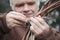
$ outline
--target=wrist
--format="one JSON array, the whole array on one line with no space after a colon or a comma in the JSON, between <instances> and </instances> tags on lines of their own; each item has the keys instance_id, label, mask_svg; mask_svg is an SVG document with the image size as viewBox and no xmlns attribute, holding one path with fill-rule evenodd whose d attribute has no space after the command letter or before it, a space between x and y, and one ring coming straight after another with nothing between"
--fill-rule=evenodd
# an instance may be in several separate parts
<instances>
[{"instance_id":1,"label":"wrist","mask_svg":"<svg viewBox=\"0 0 60 40\"><path fill-rule=\"evenodd\" d=\"M52 33L52 29L53 28L49 27L49 31L47 32L44 31L43 33L36 36L36 38L41 39L45 39L49 37Z\"/></svg>"},{"instance_id":2,"label":"wrist","mask_svg":"<svg viewBox=\"0 0 60 40\"><path fill-rule=\"evenodd\" d=\"M7 34L5 33L9 33L10 29L7 27L6 20L6 14L4 14L1 18L2 26L1 30L2 28L2 33Z\"/></svg>"}]
</instances>

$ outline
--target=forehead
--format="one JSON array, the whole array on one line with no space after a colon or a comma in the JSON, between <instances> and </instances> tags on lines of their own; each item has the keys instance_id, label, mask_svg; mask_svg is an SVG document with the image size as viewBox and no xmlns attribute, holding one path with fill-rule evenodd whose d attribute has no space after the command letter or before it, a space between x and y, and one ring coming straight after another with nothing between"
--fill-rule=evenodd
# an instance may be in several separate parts
<instances>
[{"instance_id":1,"label":"forehead","mask_svg":"<svg viewBox=\"0 0 60 40\"><path fill-rule=\"evenodd\" d=\"M17 3L21 3L32 2L36 2L36 0L13 0L15 4Z\"/></svg>"}]
</instances>

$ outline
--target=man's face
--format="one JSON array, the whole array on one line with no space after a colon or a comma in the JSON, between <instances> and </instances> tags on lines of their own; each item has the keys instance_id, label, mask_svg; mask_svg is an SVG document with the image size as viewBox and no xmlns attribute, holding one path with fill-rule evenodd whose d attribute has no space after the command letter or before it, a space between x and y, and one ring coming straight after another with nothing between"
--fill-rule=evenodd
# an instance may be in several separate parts
<instances>
[{"instance_id":1,"label":"man's face","mask_svg":"<svg viewBox=\"0 0 60 40\"><path fill-rule=\"evenodd\" d=\"M38 12L38 7L39 9L37 2L36 4L36 0L15 0L14 3L14 9L13 10L24 14L25 16L29 18L30 17L31 17L36 13Z\"/></svg>"}]
</instances>

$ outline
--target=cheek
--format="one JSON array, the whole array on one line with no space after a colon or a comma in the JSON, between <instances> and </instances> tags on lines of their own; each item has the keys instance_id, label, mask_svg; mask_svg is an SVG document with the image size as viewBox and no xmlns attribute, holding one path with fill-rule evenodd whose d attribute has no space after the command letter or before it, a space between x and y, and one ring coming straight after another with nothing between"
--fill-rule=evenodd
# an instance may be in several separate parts
<instances>
[{"instance_id":1,"label":"cheek","mask_svg":"<svg viewBox=\"0 0 60 40\"><path fill-rule=\"evenodd\" d=\"M31 10L34 10L32 11L37 12L39 7L36 5L32 6L31 5Z\"/></svg>"},{"instance_id":2,"label":"cheek","mask_svg":"<svg viewBox=\"0 0 60 40\"><path fill-rule=\"evenodd\" d=\"M16 12L20 12L21 13L23 8L16 8L14 9Z\"/></svg>"}]
</instances>

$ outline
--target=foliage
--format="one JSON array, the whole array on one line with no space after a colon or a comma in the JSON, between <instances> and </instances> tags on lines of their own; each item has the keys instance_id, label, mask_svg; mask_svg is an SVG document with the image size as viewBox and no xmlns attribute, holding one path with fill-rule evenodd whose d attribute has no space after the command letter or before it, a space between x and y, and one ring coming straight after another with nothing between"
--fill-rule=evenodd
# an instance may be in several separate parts
<instances>
[{"instance_id":1,"label":"foliage","mask_svg":"<svg viewBox=\"0 0 60 40\"><path fill-rule=\"evenodd\" d=\"M4 13L9 11L10 10L9 1L7 0L0 0L0 13Z\"/></svg>"}]
</instances>

